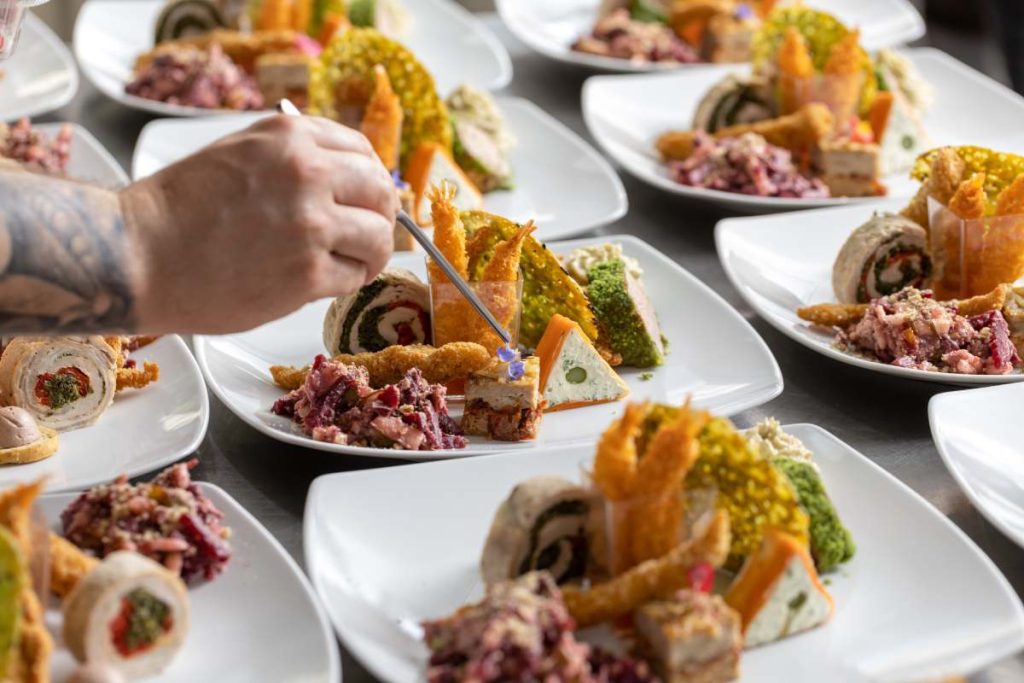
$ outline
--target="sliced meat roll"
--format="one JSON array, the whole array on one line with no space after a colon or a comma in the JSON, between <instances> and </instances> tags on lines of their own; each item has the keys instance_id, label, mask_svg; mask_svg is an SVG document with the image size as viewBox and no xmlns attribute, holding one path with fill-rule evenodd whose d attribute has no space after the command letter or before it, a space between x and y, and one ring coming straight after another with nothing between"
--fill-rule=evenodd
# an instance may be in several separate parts
<instances>
[{"instance_id":1,"label":"sliced meat roll","mask_svg":"<svg viewBox=\"0 0 1024 683\"><path fill-rule=\"evenodd\" d=\"M538 476L518 484L496 512L481 559L481 572L486 585L490 586L536 570L547 570L559 584L582 579L590 558L590 536L588 529L592 511L596 512L596 502L585 489L557 476Z\"/></svg>"},{"instance_id":2,"label":"sliced meat roll","mask_svg":"<svg viewBox=\"0 0 1024 683\"><path fill-rule=\"evenodd\" d=\"M92 337L16 338L6 346L0 359L0 400L5 405L18 406L28 411L39 425L59 431L68 431L94 423L112 403L116 387L116 358L114 350L99 336Z\"/></svg>"},{"instance_id":3,"label":"sliced meat roll","mask_svg":"<svg viewBox=\"0 0 1024 683\"><path fill-rule=\"evenodd\" d=\"M876 298L895 293L907 287L925 288L931 273L931 262L927 248L927 235L924 229L912 220L895 214L876 213L869 221L854 230L841 249L833 267L832 279L834 292L839 302L847 304L866 303Z\"/></svg>"},{"instance_id":4,"label":"sliced meat roll","mask_svg":"<svg viewBox=\"0 0 1024 683\"><path fill-rule=\"evenodd\" d=\"M409 271L399 268L388 268L373 281L352 295L335 299L329 308L324 320L323 339L325 347L333 355L375 352L394 345L430 343L429 294L427 286Z\"/></svg>"}]
</instances>

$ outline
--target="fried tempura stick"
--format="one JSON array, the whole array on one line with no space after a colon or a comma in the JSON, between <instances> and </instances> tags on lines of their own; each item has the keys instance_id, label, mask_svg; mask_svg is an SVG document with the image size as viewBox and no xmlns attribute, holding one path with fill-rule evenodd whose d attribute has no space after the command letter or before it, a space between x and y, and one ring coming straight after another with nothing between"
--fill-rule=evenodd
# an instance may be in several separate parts
<instances>
[{"instance_id":1,"label":"fried tempura stick","mask_svg":"<svg viewBox=\"0 0 1024 683\"><path fill-rule=\"evenodd\" d=\"M798 308L797 313L798 317L815 325L826 327L837 327L844 328L853 325L863 317L868 308L868 304L846 304L824 303Z\"/></svg>"},{"instance_id":2,"label":"fried tempura stick","mask_svg":"<svg viewBox=\"0 0 1024 683\"><path fill-rule=\"evenodd\" d=\"M711 135L716 138L733 137L749 132L761 134L768 143L798 152L809 149L820 141L832 130L834 121L833 115L825 105L818 103L809 103L793 114L750 124L741 124L720 129ZM693 154L696 131L671 131L660 136L656 142L656 148L665 161L684 160Z\"/></svg>"},{"instance_id":3,"label":"fried tempura stick","mask_svg":"<svg viewBox=\"0 0 1024 683\"><path fill-rule=\"evenodd\" d=\"M419 368L428 382L446 384L465 377L470 373L481 369L490 363L492 356L483 346L470 342L453 342L438 348L425 345L392 346L376 353L344 354L334 357L336 361L365 368L368 372L370 385L378 387L399 382L410 368ZM270 371L276 385L284 389L291 390L299 388L305 380L309 367L299 368L287 366L271 366Z\"/></svg>"},{"instance_id":4,"label":"fried tempura stick","mask_svg":"<svg viewBox=\"0 0 1024 683\"><path fill-rule=\"evenodd\" d=\"M142 367L129 368L125 367L118 369L116 376L116 391L120 392L125 389L140 389L151 383L158 381L160 372L159 367L156 363L148 362L144 362Z\"/></svg>"},{"instance_id":5,"label":"fried tempura stick","mask_svg":"<svg viewBox=\"0 0 1024 683\"><path fill-rule=\"evenodd\" d=\"M780 74L780 109L782 114L790 114L798 110L809 98L810 79L814 76L814 66L803 36L794 27L787 27L783 40L778 52L777 62Z\"/></svg>"},{"instance_id":6,"label":"fried tempura stick","mask_svg":"<svg viewBox=\"0 0 1024 683\"><path fill-rule=\"evenodd\" d=\"M869 304L849 304L823 303L797 309L797 313L800 318L815 325L845 328L857 323L868 310ZM967 299L954 301L960 314L967 317L980 314L992 310L1001 310L1005 304L1012 287L1007 284L1000 284L988 293Z\"/></svg>"},{"instance_id":7,"label":"fried tempura stick","mask_svg":"<svg viewBox=\"0 0 1024 683\"><path fill-rule=\"evenodd\" d=\"M680 544L661 558L649 560L610 580L585 590L570 586L564 587L562 591L566 605L578 628L583 628L626 615L639 605L658 597L666 597L689 584L687 569L698 563L706 562L717 568L723 564L728 554L731 538L727 513L719 511L713 516L703 534L688 543Z\"/></svg>"},{"instance_id":8,"label":"fried tempura stick","mask_svg":"<svg viewBox=\"0 0 1024 683\"><path fill-rule=\"evenodd\" d=\"M427 197L431 204L431 213L433 229L433 241L435 245L462 278L468 281L468 260L466 246L466 232L454 203L456 191L455 185L443 180L440 186L432 186L427 193ZM428 264L429 282L449 283L448 278L437 264L430 260Z\"/></svg>"},{"instance_id":9,"label":"fried tempura stick","mask_svg":"<svg viewBox=\"0 0 1024 683\"><path fill-rule=\"evenodd\" d=\"M85 553L76 546L57 534L50 533L49 537L50 567L50 589L53 593L62 598L67 596L71 591L86 574L99 564L99 560Z\"/></svg>"},{"instance_id":10,"label":"fried tempura stick","mask_svg":"<svg viewBox=\"0 0 1024 683\"><path fill-rule=\"evenodd\" d=\"M366 136L374 150L387 169L392 170L398 166L403 115L400 99L393 90L390 80L384 67L379 64L374 67L375 89L367 105L360 127L361 132Z\"/></svg>"}]
</instances>

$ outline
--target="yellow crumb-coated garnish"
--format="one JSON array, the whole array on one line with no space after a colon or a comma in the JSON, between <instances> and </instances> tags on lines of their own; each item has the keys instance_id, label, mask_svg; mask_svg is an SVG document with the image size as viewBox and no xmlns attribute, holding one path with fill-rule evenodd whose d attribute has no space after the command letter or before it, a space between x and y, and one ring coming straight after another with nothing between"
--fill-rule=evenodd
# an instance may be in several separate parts
<instances>
[{"instance_id":1,"label":"yellow crumb-coated garnish","mask_svg":"<svg viewBox=\"0 0 1024 683\"><path fill-rule=\"evenodd\" d=\"M687 490L710 489L716 491L716 507L728 511L731 524L732 538L730 554L732 561L749 555L757 549L766 528L773 527L799 538L808 539L809 519L801 507L796 493L786 477L767 460L748 446L746 439L724 418L713 418L700 434L700 457L688 474L684 485Z\"/></svg>"},{"instance_id":2,"label":"yellow crumb-coated garnish","mask_svg":"<svg viewBox=\"0 0 1024 683\"><path fill-rule=\"evenodd\" d=\"M433 77L408 49L371 28L353 28L336 35L325 48L319 60L314 61L310 76L309 95L309 108L312 113L340 121L345 107L365 105L376 85L374 67L384 65L393 90L399 97L402 107L401 165L403 169L410 153L422 142L436 142L450 152L452 148L452 131L447 108L437 92Z\"/></svg>"},{"instance_id":3,"label":"yellow crumb-coated garnish","mask_svg":"<svg viewBox=\"0 0 1024 683\"><path fill-rule=\"evenodd\" d=\"M1000 192L1014 182L1024 171L1024 156L991 150L987 148L972 146L957 146L951 147L965 163L964 177L970 177L974 174L985 173L984 189L990 214L995 210L996 202ZM923 182L930 176L932 164L941 148L937 148L924 153L918 157L911 171L911 176L915 179Z\"/></svg>"},{"instance_id":4,"label":"yellow crumb-coated garnish","mask_svg":"<svg viewBox=\"0 0 1024 683\"><path fill-rule=\"evenodd\" d=\"M522 308L520 326L520 343L529 348L535 347L539 342L551 318L557 313L575 321L592 341L598 339L598 328L585 293L578 283L564 270L557 257L531 234L525 237L519 264L523 274ZM523 226L504 218L480 210L461 213L461 219L466 229L470 279L479 279L486 265L494 255L499 242L513 238Z\"/></svg>"}]
</instances>

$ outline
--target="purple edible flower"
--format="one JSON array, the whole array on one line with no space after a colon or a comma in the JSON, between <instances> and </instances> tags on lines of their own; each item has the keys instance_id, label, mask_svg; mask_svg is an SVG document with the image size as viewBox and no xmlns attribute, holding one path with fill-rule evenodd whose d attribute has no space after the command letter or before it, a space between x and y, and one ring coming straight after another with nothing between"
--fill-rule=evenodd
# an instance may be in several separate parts
<instances>
[{"instance_id":1,"label":"purple edible flower","mask_svg":"<svg viewBox=\"0 0 1024 683\"><path fill-rule=\"evenodd\" d=\"M515 360L519 357L518 351L513 349L507 343L497 350L497 357L503 362L509 363Z\"/></svg>"},{"instance_id":2,"label":"purple edible flower","mask_svg":"<svg viewBox=\"0 0 1024 683\"><path fill-rule=\"evenodd\" d=\"M734 18L738 20L746 20L753 17L753 12L749 5L745 3L741 3L734 9Z\"/></svg>"},{"instance_id":3,"label":"purple edible flower","mask_svg":"<svg viewBox=\"0 0 1024 683\"><path fill-rule=\"evenodd\" d=\"M391 174L395 187L400 190L405 190L409 188L409 184L401 178L400 171L396 169Z\"/></svg>"},{"instance_id":4,"label":"purple edible flower","mask_svg":"<svg viewBox=\"0 0 1024 683\"><path fill-rule=\"evenodd\" d=\"M513 381L520 379L525 373L525 366L523 361L519 360L514 360L508 364L508 378Z\"/></svg>"}]
</instances>

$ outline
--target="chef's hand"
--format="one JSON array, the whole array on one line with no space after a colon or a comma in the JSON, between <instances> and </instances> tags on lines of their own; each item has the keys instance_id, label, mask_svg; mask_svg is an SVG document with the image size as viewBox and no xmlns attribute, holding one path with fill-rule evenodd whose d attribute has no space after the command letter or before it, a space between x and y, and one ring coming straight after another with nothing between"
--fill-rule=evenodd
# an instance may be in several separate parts
<instances>
[{"instance_id":1,"label":"chef's hand","mask_svg":"<svg viewBox=\"0 0 1024 683\"><path fill-rule=\"evenodd\" d=\"M277 116L262 120L123 190L120 197L126 228L138 258L136 307L137 328L148 333L179 332L225 333L246 329L287 314L313 299L352 293L380 273L392 253L394 220L399 207L393 181L361 133L321 118Z\"/></svg>"}]
</instances>

